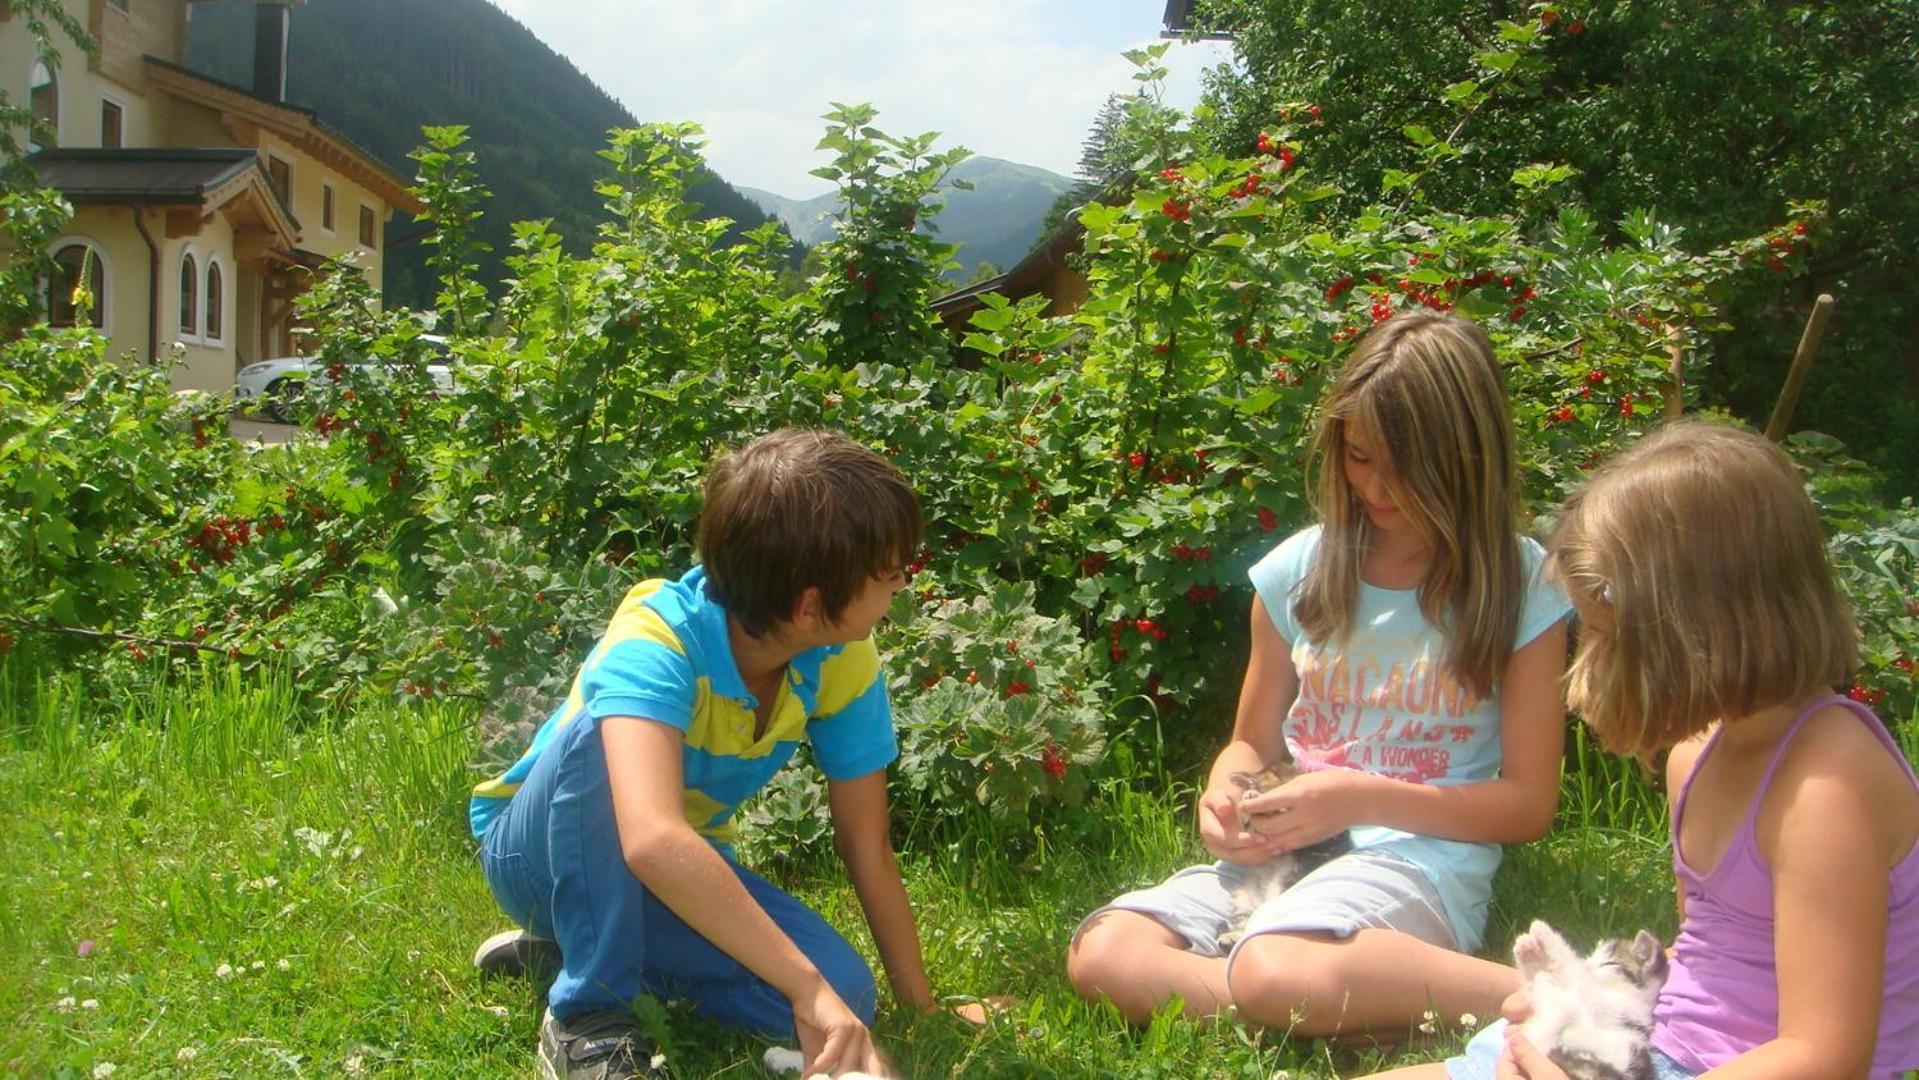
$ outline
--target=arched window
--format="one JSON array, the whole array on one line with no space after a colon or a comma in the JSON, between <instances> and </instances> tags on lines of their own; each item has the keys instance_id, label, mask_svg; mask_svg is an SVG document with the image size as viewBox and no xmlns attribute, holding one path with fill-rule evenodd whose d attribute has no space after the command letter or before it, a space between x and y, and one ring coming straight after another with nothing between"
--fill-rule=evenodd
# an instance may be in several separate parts
<instances>
[{"instance_id":1,"label":"arched window","mask_svg":"<svg viewBox=\"0 0 1919 1080\"><path fill-rule=\"evenodd\" d=\"M36 121L45 125L49 136L48 145L58 145L59 93L57 76L52 67L43 57L35 61L30 78L30 108ZM29 149L40 149L39 141L29 138Z\"/></svg>"},{"instance_id":2,"label":"arched window","mask_svg":"<svg viewBox=\"0 0 1919 1080\"><path fill-rule=\"evenodd\" d=\"M210 257L206 273L204 339L210 342L220 342L223 337L223 274L221 266L216 259Z\"/></svg>"},{"instance_id":3,"label":"arched window","mask_svg":"<svg viewBox=\"0 0 1919 1080\"><path fill-rule=\"evenodd\" d=\"M198 300L199 280L196 261L191 252L182 256L179 284L180 288L179 315L179 333L186 337L197 337L199 329L198 316Z\"/></svg>"},{"instance_id":4,"label":"arched window","mask_svg":"<svg viewBox=\"0 0 1919 1080\"><path fill-rule=\"evenodd\" d=\"M72 243L58 249L54 255L55 266L48 283L47 307L49 322L53 326L72 327L76 319L75 288L85 274L91 298L90 325L103 329L106 301L104 268L98 254L86 244Z\"/></svg>"}]
</instances>

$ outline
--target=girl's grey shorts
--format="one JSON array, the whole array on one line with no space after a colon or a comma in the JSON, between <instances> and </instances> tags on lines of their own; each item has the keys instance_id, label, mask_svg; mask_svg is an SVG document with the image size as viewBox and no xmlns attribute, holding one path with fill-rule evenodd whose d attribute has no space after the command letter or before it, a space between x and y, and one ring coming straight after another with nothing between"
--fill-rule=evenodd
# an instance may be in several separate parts
<instances>
[{"instance_id":1,"label":"girl's grey shorts","mask_svg":"<svg viewBox=\"0 0 1919 1080\"><path fill-rule=\"evenodd\" d=\"M1232 953L1256 935L1279 932L1321 932L1341 939L1368 928L1396 930L1449 950L1458 946L1436 888L1416 865L1398 855L1362 848L1337 857L1253 911ZM1106 911L1123 910L1148 915L1182 937L1194 953L1206 956L1226 956L1217 939L1231 927L1234 892L1248 870L1238 864L1222 861L1188 867L1157 885L1125 893L1087 917L1075 932L1075 938Z\"/></svg>"}]
</instances>

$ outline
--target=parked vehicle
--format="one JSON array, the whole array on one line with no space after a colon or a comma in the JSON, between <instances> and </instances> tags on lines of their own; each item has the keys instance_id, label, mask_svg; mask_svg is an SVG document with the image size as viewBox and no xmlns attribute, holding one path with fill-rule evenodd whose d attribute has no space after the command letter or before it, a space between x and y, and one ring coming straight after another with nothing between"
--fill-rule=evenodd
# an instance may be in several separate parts
<instances>
[{"instance_id":1,"label":"parked vehicle","mask_svg":"<svg viewBox=\"0 0 1919 1080\"><path fill-rule=\"evenodd\" d=\"M315 357L293 356L259 361L245 366L237 374L234 394L237 402L257 404L272 420L290 424L297 419L295 406L309 388L332 382L325 364ZM451 367L441 359L427 364L427 371L439 391L446 392L453 388ZM444 339L437 335L422 335L421 339L430 343L437 354L444 356Z\"/></svg>"}]
</instances>

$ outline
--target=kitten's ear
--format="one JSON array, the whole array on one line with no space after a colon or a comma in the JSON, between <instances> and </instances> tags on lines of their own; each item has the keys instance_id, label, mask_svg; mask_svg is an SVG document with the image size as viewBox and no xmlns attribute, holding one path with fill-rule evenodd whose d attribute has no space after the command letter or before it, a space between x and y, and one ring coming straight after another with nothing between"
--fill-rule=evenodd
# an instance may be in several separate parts
<instances>
[{"instance_id":1,"label":"kitten's ear","mask_svg":"<svg viewBox=\"0 0 1919 1080\"><path fill-rule=\"evenodd\" d=\"M1641 929L1631 943L1631 951L1643 971L1654 977L1663 977L1667 967L1667 957L1659 939L1648 930Z\"/></svg>"},{"instance_id":2,"label":"kitten's ear","mask_svg":"<svg viewBox=\"0 0 1919 1080\"><path fill-rule=\"evenodd\" d=\"M1253 790L1257 778L1254 774L1241 771L1237 771L1229 774L1229 781L1239 787L1242 792Z\"/></svg>"}]
</instances>

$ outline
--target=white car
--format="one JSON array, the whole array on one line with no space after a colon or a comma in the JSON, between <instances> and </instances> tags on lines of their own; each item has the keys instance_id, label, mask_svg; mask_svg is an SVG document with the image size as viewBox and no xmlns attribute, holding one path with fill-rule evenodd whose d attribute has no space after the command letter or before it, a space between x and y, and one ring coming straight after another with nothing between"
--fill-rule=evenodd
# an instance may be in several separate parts
<instances>
[{"instance_id":1,"label":"white car","mask_svg":"<svg viewBox=\"0 0 1919 1080\"><path fill-rule=\"evenodd\" d=\"M316 357L294 356L259 361L242 367L236 376L235 399L240 403L258 402L273 420L284 423L295 422L294 406L310 385L322 385L331 381L324 364ZM451 368L443 361L428 362L427 371L439 391L446 392L454 388ZM437 335L421 335L421 339L431 344L443 356L445 340Z\"/></svg>"}]
</instances>

